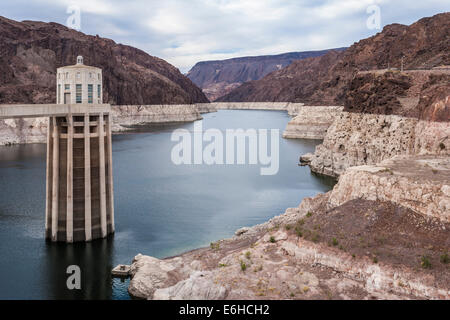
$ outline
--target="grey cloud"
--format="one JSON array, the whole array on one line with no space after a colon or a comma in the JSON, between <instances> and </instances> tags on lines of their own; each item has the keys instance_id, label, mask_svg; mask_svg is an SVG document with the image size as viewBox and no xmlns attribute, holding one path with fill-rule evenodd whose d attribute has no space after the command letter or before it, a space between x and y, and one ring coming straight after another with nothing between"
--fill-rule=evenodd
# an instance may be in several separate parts
<instances>
[{"instance_id":1,"label":"grey cloud","mask_svg":"<svg viewBox=\"0 0 450 320\"><path fill-rule=\"evenodd\" d=\"M0 5L0 14L15 20L33 20L52 21L65 24L67 17L66 8L71 3L79 4L82 12L82 31L89 34L96 34L113 39L118 42L135 46L146 51L150 54L165 59L185 72L198 61L208 59L222 59L245 55L274 54L289 51L300 51L350 45L354 42L374 34L381 30L369 30L366 26L367 15L366 8L371 4L378 4L381 9L381 22L383 26L394 22L410 24L419 18L450 10L450 3L446 0L415 1L399 0L348 0L344 1L332 0L313 1L299 0L188 0L147 1L143 0L126 1L112 0L81 0L77 1L65 0L1 0Z\"/></svg>"}]
</instances>

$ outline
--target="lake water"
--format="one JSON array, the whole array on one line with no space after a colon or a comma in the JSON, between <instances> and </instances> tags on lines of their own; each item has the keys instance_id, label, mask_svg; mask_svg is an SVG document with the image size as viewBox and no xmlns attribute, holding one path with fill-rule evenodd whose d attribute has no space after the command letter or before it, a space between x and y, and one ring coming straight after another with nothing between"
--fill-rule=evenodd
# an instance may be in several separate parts
<instances>
[{"instance_id":1,"label":"lake water","mask_svg":"<svg viewBox=\"0 0 450 320\"><path fill-rule=\"evenodd\" d=\"M281 138L281 134L290 118L285 112L271 111L223 111L204 115L203 129L216 128L221 130L242 128L267 129L280 129L280 164L278 174L270 176L261 176L259 165L174 165L171 160L171 151L176 143L170 140L174 129L183 128L193 131L194 123L155 127L142 133L118 135L113 137L113 154L115 197L115 215L116 233L107 239L94 241L90 243L60 244L46 242L44 238L46 145L39 144L5 147L0 148L0 299L130 299L127 290L128 282L110 278L110 270L119 263L130 264L133 257L139 253L161 258L178 254L188 250L208 245L213 241L232 236L237 228L261 223L284 212L286 208L297 206L303 198L330 190L332 181L312 175L308 167L297 166L299 156L304 153L312 152L319 141L305 140L289 140ZM81 290L68 290L66 284L67 277L66 270L69 265L78 265L81 269Z\"/></svg>"}]
</instances>

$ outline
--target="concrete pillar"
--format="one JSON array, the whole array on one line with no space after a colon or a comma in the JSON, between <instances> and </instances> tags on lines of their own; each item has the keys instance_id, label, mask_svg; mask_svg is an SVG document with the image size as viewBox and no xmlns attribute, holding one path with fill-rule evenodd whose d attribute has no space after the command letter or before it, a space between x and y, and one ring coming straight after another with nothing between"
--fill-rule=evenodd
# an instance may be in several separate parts
<instances>
[{"instance_id":1,"label":"concrete pillar","mask_svg":"<svg viewBox=\"0 0 450 320\"><path fill-rule=\"evenodd\" d=\"M109 196L109 203L111 222L110 220L111 226L111 232L115 232L114 211L114 198L113 175L112 152L112 140L111 125L112 117L111 119L111 114L108 115L106 134L107 132L107 154L108 172L108 176Z\"/></svg>"},{"instance_id":2,"label":"concrete pillar","mask_svg":"<svg viewBox=\"0 0 450 320\"><path fill-rule=\"evenodd\" d=\"M45 236L48 237L50 227L48 223L51 216L51 193L50 193L52 181L51 180L51 172L52 168L51 164L52 162L50 158L50 153L52 149L51 147L53 130L52 123L52 118L50 117L48 118L47 139L47 148L46 171L46 206L45 211L46 209L45 216Z\"/></svg>"},{"instance_id":3,"label":"concrete pillar","mask_svg":"<svg viewBox=\"0 0 450 320\"><path fill-rule=\"evenodd\" d=\"M84 136L85 168L84 172L85 182L85 240L90 241L92 240L91 204L91 169L90 138L90 117L88 113L84 115Z\"/></svg>"},{"instance_id":4,"label":"concrete pillar","mask_svg":"<svg viewBox=\"0 0 450 320\"><path fill-rule=\"evenodd\" d=\"M52 165L53 169L52 176L52 226L51 235L52 241L57 241L58 221L59 194L59 138L58 125L56 121L56 117L53 117L52 121L53 125L53 149L52 156L53 154Z\"/></svg>"},{"instance_id":5,"label":"concrete pillar","mask_svg":"<svg viewBox=\"0 0 450 320\"><path fill-rule=\"evenodd\" d=\"M104 114L100 112L99 119L99 125L98 129L99 141L99 165L100 185L99 190L100 188L100 205L101 231L102 237L106 237L107 233L107 225L106 202L106 179L105 174L106 176L105 167L105 146L104 141L105 143L104 124Z\"/></svg>"},{"instance_id":6,"label":"concrete pillar","mask_svg":"<svg viewBox=\"0 0 450 320\"><path fill-rule=\"evenodd\" d=\"M71 113L67 117L67 196L66 225L66 242L73 243L73 144L74 130L73 117Z\"/></svg>"}]
</instances>

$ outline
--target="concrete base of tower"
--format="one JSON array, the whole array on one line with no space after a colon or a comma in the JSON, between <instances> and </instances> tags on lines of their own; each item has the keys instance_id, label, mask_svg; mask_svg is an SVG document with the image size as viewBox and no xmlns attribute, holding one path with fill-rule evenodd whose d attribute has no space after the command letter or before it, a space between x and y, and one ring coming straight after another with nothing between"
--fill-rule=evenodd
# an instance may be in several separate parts
<instances>
[{"instance_id":1,"label":"concrete base of tower","mask_svg":"<svg viewBox=\"0 0 450 320\"><path fill-rule=\"evenodd\" d=\"M50 117L49 124L47 147L46 227L45 235L47 239L56 242L76 242L89 241L106 237L114 232L114 205L112 159L111 118L109 105L92 112L89 106L83 107L78 106L76 112L61 116Z\"/></svg>"}]
</instances>

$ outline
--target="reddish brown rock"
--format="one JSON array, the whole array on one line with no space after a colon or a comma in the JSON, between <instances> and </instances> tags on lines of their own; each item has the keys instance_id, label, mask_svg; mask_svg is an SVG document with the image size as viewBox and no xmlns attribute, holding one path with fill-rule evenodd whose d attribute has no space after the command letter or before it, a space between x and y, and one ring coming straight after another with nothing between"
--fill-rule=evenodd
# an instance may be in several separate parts
<instances>
[{"instance_id":1,"label":"reddish brown rock","mask_svg":"<svg viewBox=\"0 0 450 320\"><path fill-rule=\"evenodd\" d=\"M409 26L394 24L386 26L382 32L354 44L342 53L331 52L323 56L297 61L285 68L271 73L262 79L245 83L218 100L223 101L284 101L301 102L312 105L345 105L346 111L406 115L412 115L423 119L448 121L448 107L445 107L448 91L448 76L432 76L423 71L412 74L391 73L379 76L367 74L362 76L362 71L379 70L390 68L401 69L402 56L405 70L420 69L431 69L438 66L450 65L450 12L424 18ZM351 96L357 92L357 97Z\"/></svg>"},{"instance_id":2,"label":"reddish brown rock","mask_svg":"<svg viewBox=\"0 0 450 320\"><path fill-rule=\"evenodd\" d=\"M75 63L76 56L80 55L84 56L86 64L98 67L103 69L104 87L104 102L114 104L185 104L208 101L205 95L187 78L180 73L178 69L161 59L149 55L143 51L129 46L118 44L111 40L95 36L86 35L56 23L49 23L28 21L18 22L0 17L0 103L54 103L56 99L56 68Z\"/></svg>"}]
</instances>

